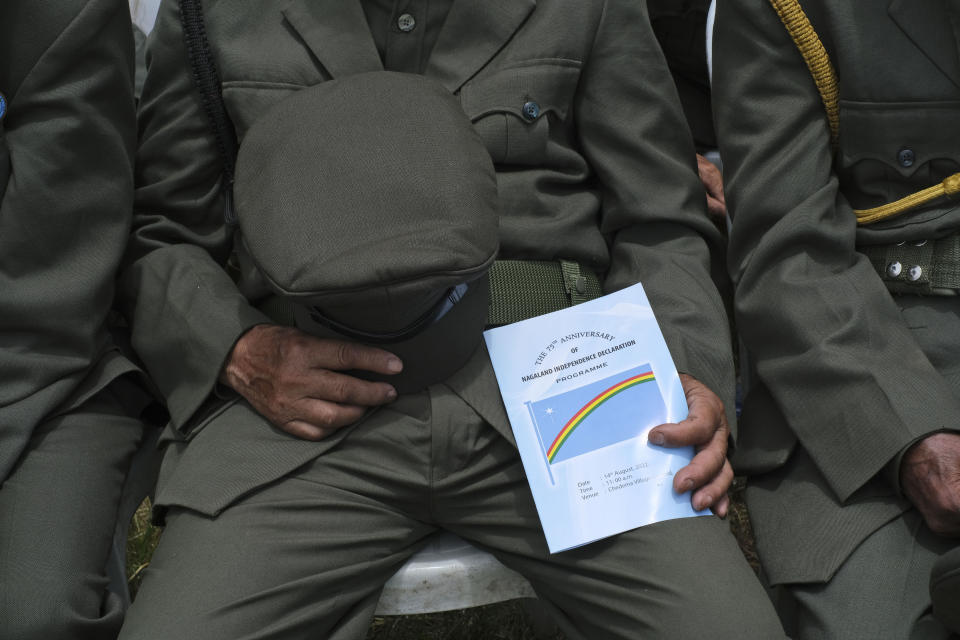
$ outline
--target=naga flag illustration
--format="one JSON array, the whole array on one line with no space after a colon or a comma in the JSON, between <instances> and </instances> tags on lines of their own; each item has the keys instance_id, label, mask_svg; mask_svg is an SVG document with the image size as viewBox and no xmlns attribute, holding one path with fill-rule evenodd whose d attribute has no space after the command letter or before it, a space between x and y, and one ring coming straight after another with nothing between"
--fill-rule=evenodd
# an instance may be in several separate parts
<instances>
[{"instance_id":1,"label":"naga flag illustration","mask_svg":"<svg viewBox=\"0 0 960 640\"><path fill-rule=\"evenodd\" d=\"M666 418L666 407L650 365L645 364L566 392L537 401L528 403L539 437L540 443L548 463L553 464L638 436L649 428L663 423Z\"/></svg>"}]
</instances>

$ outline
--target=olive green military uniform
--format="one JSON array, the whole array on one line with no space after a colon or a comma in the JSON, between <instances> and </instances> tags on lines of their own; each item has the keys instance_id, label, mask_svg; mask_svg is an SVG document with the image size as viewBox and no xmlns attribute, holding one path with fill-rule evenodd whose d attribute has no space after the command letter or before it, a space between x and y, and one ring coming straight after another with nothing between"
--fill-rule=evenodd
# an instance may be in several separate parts
<instances>
[{"instance_id":1,"label":"olive green military uniform","mask_svg":"<svg viewBox=\"0 0 960 640\"><path fill-rule=\"evenodd\" d=\"M960 427L960 296L929 278L934 269L925 254L935 247L941 256L960 230L958 200L944 199L895 218L858 228L853 210L881 206L939 182L960 169L960 4L955 0L872 0L845 4L810 0L802 3L832 60L839 78L839 142L833 153L823 104L801 56L769 3L729 0L719 4L714 45L714 107L727 188L727 202L734 217L729 264L736 283L737 324L757 370L743 408L737 468L753 475L747 495L761 558L772 584L787 584L785 613L794 617L797 637L865 638L943 637L947 632L930 618L927 584L930 564L954 543L934 537L898 492L899 457L910 444L932 432Z\"/></svg>"},{"instance_id":2,"label":"olive green military uniform","mask_svg":"<svg viewBox=\"0 0 960 640\"><path fill-rule=\"evenodd\" d=\"M133 190L132 157L135 138L132 73L133 48L128 7L122 0L72 0L55 2L6 2L0 5L0 90L7 111L0 121L0 598L0 636L12 638L114 638L121 623L122 607L116 596L108 597L105 568L117 519L118 503L131 457L144 431L139 421L128 416L143 407L144 395L125 376L136 369L114 346L106 327L114 290L114 272L123 253L129 229Z\"/></svg>"},{"instance_id":3,"label":"olive green military uniform","mask_svg":"<svg viewBox=\"0 0 960 640\"><path fill-rule=\"evenodd\" d=\"M569 637L778 637L776 617L721 521L710 517L662 523L554 556L548 553L486 354L481 348L461 371L421 393L408 394L322 442L301 441L274 428L245 402L215 388L218 372L240 334L271 319L256 307L271 292L260 273L240 267L236 283L225 270L235 238L224 222L220 160L191 79L175 2L164 2L148 44L150 64L143 93L133 258L122 283L133 323L134 344L168 399L172 417L157 499L168 525L122 635L139 638L363 637L383 583L438 527L453 530L527 576ZM732 393L731 360L721 302L709 283L707 243L718 239L706 216L690 143L642 3L535 1L378 2L297 0L276 7L250 1L205 3L207 32L219 69L226 106L239 139L275 102L303 87L356 73L382 69L425 74L456 94L495 162L501 207L500 257L518 259L571 259L604 276L607 291L643 280L680 370L689 372L728 399Z\"/></svg>"}]
</instances>

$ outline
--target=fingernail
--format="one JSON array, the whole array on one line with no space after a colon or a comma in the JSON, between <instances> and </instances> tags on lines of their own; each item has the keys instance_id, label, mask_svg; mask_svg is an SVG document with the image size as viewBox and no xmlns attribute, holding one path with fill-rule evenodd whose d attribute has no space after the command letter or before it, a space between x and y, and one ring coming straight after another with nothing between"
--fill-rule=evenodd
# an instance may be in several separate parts
<instances>
[{"instance_id":1,"label":"fingernail","mask_svg":"<svg viewBox=\"0 0 960 640\"><path fill-rule=\"evenodd\" d=\"M711 496L707 495L700 498L700 499L695 502L699 505L694 508L699 511L705 509L712 501Z\"/></svg>"},{"instance_id":2,"label":"fingernail","mask_svg":"<svg viewBox=\"0 0 960 640\"><path fill-rule=\"evenodd\" d=\"M401 359L394 357L390 357L387 362L387 369L392 373L397 373L402 371L403 365Z\"/></svg>"},{"instance_id":3,"label":"fingernail","mask_svg":"<svg viewBox=\"0 0 960 640\"><path fill-rule=\"evenodd\" d=\"M659 446L663 445L665 440L663 434L659 432L651 432L649 435L648 440L652 443Z\"/></svg>"},{"instance_id":4,"label":"fingernail","mask_svg":"<svg viewBox=\"0 0 960 640\"><path fill-rule=\"evenodd\" d=\"M692 478L686 478L681 484L682 489L684 492L692 489L694 482Z\"/></svg>"},{"instance_id":5,"label":"fingernail","mask_svg":"<svg viewBox=\"0 0 960 640\"><path fill-rule=\"evenodd\" d=\"M396 399L397 395L398 395L396 389L392 387L390 387L387 392L387 397L391 400Z\"/></svg>"}]
</instances>

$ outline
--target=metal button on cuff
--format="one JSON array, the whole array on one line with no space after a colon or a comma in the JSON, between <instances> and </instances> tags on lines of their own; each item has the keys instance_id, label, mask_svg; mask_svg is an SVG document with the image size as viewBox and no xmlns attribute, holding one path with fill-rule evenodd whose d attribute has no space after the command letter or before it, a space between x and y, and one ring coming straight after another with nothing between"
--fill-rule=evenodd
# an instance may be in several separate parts
<instances>
[{"instance_id":1,"label":"metal button on cuff","mask_svg":"<svg viewBox=\"0 0 960 640\"><path fill-rule=\"evenodd\" d=\"M911 167L915 161L915 154L913 150L908 148L904 148L899 151L897 155L897 158L900 165L905 168Z\"/></svg>"},{"instance_id":2,"label":"metal button on cuff","mask_svg":"<svg viewBox=\"0 0 960 640\"><path fill-rule=\"evenodd\" d=\"M540 106L537 102L533 101L528 101L523 104L522 108L522 112L525 118L529 120L533 120L537 118L540 114Z\"/></svg>"},{"instance_id":3,"label":"metal button on cuff","mask_svg":"<svg viewBox=\"0 0 960 640\"><path fill-rule=\"evenodd\" d=\"M923 273L922 268L918 265L913 265L908 271L907 277L911 282L915 282L919 280Z\"/></svg>"},{"instance_id":4,"label":"metal button on cuff","mask_svg":"<svg viewBox=\"0 0 960 640\"><path fill-rule=\"evenodd\" d=\"M888 276L892 278L896 278L901 274L902 270L902 266L900 262L896 261L888 264L886 271Z\"/></svg>"},{"instance_id":5,"label":"metal button on cuff","mask_svg":"<svg viewBox=\"0 0 960 640\"><path fill-rule=\"evenodd\" d=\"M401 32L409 32L413 30L416 25L416 20L411 14L405 13L399 16L397 20L397 25Z\"/></svg>"}]
</instances>

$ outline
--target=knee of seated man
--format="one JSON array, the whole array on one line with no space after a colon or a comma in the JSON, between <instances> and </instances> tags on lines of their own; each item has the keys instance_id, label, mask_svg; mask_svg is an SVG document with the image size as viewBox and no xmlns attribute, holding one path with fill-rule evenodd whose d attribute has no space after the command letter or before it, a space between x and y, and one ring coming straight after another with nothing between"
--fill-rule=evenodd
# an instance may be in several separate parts
<instances>
[{"instance_id":1,"label":"knee of seated man","mask_svg":"<svg viewBox=\"0 0 960 640\"><path fill-rule=\"evenodd\" d=\"M71 578L65 575L58 575L42 580L25 580L9 589L3 595L0 606L0 637L22 640L49 640L53 638L72 638L87 637L92 629L102 627L103 638L116 635L122 620L122 606L117 596L109 594L106 588L107 580L88 576Z\"/></svg>"}]
</instances>

